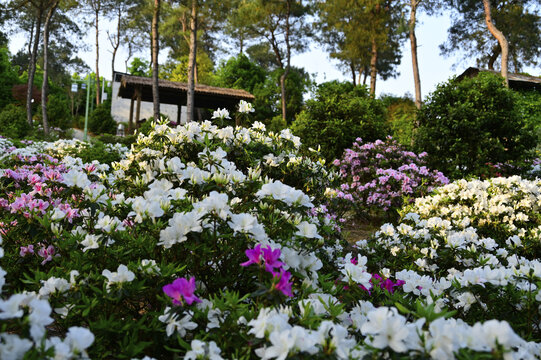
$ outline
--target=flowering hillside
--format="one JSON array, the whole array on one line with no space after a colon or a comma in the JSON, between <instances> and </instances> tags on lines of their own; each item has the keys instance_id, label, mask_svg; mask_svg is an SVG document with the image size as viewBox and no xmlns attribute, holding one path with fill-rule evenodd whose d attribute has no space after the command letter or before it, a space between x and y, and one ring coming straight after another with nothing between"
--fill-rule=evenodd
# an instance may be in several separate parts
<instances>
[{"instance_id":1,"label":"flowering hillside","mask_svg":"<svg viewBox=\"0 0 541 360\"><path fill-rule=\"evenodd\" d=\"M522 226L528 234L510 229L504 219L494 218L509 233L509 237L488 239L480 218L457 222L423 212L422 200L415 204L419 213L405 216L401 225L384 225L375 237L350 246L341 236L339 224L325 206L325 192L338 175L324 166L324 162L302 152L299 139L287 131L270 133L258 122L250 128L219 128L207 121L172 128L158 123L147 136L141 134L122 160L112 164L86 163L76 156L79 145L62 142L14 147L10 140L0 139L0 230L3 247L0 276L0 359L250 359L327 358L350 359L377 358L540 358L541 265L537 256L515 244L520 240L529 245L539 224ZM540 202L539 183L524 183L524 191L512 198L527 198L533 213Z\"/></svg>"}]
</instances>

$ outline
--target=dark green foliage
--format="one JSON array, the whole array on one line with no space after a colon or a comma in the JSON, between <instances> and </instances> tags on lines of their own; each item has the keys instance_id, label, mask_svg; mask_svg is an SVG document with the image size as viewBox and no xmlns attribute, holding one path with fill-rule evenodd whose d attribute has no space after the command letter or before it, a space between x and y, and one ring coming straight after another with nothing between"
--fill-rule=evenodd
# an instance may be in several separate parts
<instances>
[{"instance_id":1,"label":"dark green foliage","mask_svg":"<svg viewBox=\"0 0 541 360\"><path fill-rule=\"evenodd\" d=\"M452 79L440 85L428 98L418 115L419 128L415 140L416 150L429 152L428 166L442 171L451 178L455 179L471 175L480 176L486 175L491 164L513 164L524 159L529 151L535 144L535 136L527 129L514 93L503 85L503 78L489 73L481 73L475 78L459 81Z\"/></svg>"},{"instance_id":2,"label":"dark green foliage","mask_svg":"<svg viewBox=\"0 0 541 360\"><path fill-rule=\"evenodd\" d=\"M227 62L222 64L217 71L215 85L220 87L242 89L252 93L255 97L253 104L255 112L250 115L251 120L263 122L268 129L277 130L283 129L286 125L282 120L276 120L276 116L281 115L281 95L279 83L280 77L284 70L278 68L270 72L260 65L258 65L249 59L243 54L238 55L240 56L230 58ZM304 69L300 68L292 67L286 80L287 106L287 123L291 123L304 106L303 96L312 84L310 76ZM238 109L228 109L232 112Z\"/></svg>"},{"instance_id":3,"label":"dark green foliage","mask_svg":"<svg viewBox=\"0 0 541 360\"><path fill-rule=\"evenodd\" d=\"M500 62L501 49L495 37L486 28L484 7L481 0L447 0L442 1L455 10L451 12L451 24L447 31L448 35L447 41L439 46L442 54L449 56L454 53L458 53L465 63L471 65L475 58L478 67L486 67L490 69ZM506 37L509 47L509 69L519 73L526 66L537 67L541 58L541 13L538 0L491 0L491 14L494 24Z\"/></svg>"},{"instance_id":4,"label":"dark green foliage","mask_svg":"<svg viewBox=\"0 0 541 360\"><path fill-rule=\"evenodd\" d=\"M11 65L9 57L9 52L7 47L0 47L0 110L9 103L13 102L12 91L12 87L19 82L17 72Z\"/></svg>"},{"instance_id":5,"label":"dark green foliage","mask_svg":"<svg viewBox=\"0 0 541 360\"><path fill-rule=\"evenodd\" d=\"M415 122L417 109L415 106L415 102L410 98L406 96L402 97L398 97L390 95L385 95L380 98L387 110L386 115L386 120L391 130L392 137L404 146L411 146L413 141L413 134L415 126Z\"/></svg>"},{"instance_id":6,"label":"dark green foliage","mask_svg":"<svg viewBox=\"0 0 541 360\"><path fill-rule=\"evenodd\" d=\"M120 161L121 157L117 151L112 151L102 142L97 140L93 140L91 146L83 146L74 153L74 155L82 159L83 163L90 163L95 160L99 161L101 163L111 164L113 162Z\"/></svg>"},{"instance_id":7,"label":"dark green foliage","mask_svg":"<svg viewBox=\"0 0 541 360\"><path fill-rule=\"evenodd\" d=\"M141 124L137 130L138 133L141 133L145 135L148 135L152 129L152 121L147 120Z\"/></svg>"},{"instance_id":8,"label":"dark green foliage","mask_svg":"<svg viewBox=\"0 0 541 360\"><path fill-rule=\"evenodd\" d=\"M6 105L0 113L0 134L6 137L18 139L22 138L28 135L31 129L27 122L26 117L26 112L24 108L14 104Z\"/></svg>"},{"instance_id":9,"label":"dark green foliage","mask_svg":"<svg viewBox=\"0 0 541 360\"><path fill-rule=\"evenodd\" d=\"M65 96L59 95L55 95L51 94L48 98L47 108L47 112L49 119L49 127L56 127L64 130L71 127L71 120L70 105L68 100Z\"/></svg>"},{"instance_id":10,"label":"dark green foliage","mask_svg":"<svg viewBox=\"0 0 541 360\"><path fill-rule=\"evenodd\" d=\"M538 138L538 143L537 146L538 150L541 146L540 142L541 140L541 91L516 91L517 98L517 102L520 107L521 114L527 126L536 134Z\"/></svg>"},{"instance_id":11,"label":"dark green foliage","mask_svg":"<svg viewBox=\"0 0 541 360\"><path fill-rule=\"evenodd\" d=\"M385 109L381 101L369 97L367 89L363 86L354 86L348 82L341 83L336 81L319 84L314 98L306 101L306 107L297 117L291 127L294 134L300 137L304 145L314 148L320 145L322 155L328 162L340 157L344 150L348 147L359 137L368 142L383 138L389 133L385 120Z\"/></svg>"},{"instance_id":12,"label":"dark green foliage","mask_svg":"<svg viewBox=\"0 0 541 360\"><path fill-rule=\"evenodd\" d=\"M216 86L228 88L242 89L252 93L257 85L265 82L266 74L264 69L248 59L244 54L240 54L239 56L230 58L227 62L221 64L216 72Z\"/></svg>"},{"instance_id":13,"label":"dark green foliage","mask_svg":"<svg viewBox=\"0 0 541 360\"><path fill-rule=\"evenodd\" d=\"M102 134L104 133L115 134L117 125L114 119L112 118L110 108L111 104L110 101L106 101L98 106L92 113L89 117L88 124L90 131L95 134Z\"/></svg>"}]
</instances>

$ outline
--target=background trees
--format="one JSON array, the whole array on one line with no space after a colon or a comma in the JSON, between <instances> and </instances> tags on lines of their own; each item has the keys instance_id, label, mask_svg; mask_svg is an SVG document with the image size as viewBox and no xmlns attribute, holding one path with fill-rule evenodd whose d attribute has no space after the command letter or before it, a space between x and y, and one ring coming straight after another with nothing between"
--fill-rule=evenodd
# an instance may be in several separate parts
<instances>
[{"instance_id":1,"label":"background trees","mask_svg":"<svg viewBox=\"0 0 541 360\"><path fill-rule=\"evenodd\" d=\"M319 6L319 19L318 26L320 30L319 39L331 53L331 57L338 59L352 73L353 84L360 83L361 75L370 76L370 94L375 97L376 80L378 75L384 79L394 76L396 72L396 66L400 63L401 51L400 47L402 42L404 29L401 25L401 5L398 1L390 0L365 0L352 2L343 0L321 2ZM354 81L357 72L360 80Z\"/></svg>"},{"instance_id":2,"label":"background trees","mask_svg":"<svg viewBox=\"0 0 541 360\"><path fill-rule=\"evenodd\" d=\"M302 138L304 145L316 148L321 147L321 152L328 162L340 157L344 150L352 144L356 138L362 136L364 141L368 142L384 138L389 133L385 123L385 109L381 102L370 97L365 86L355 86L347 82L343 83L332 81L318 86L313 99L307 100L305 109L299 115L291 127L294 133Z\"/></svg>"},{"instance_id":3,"label":"background trees","mask_svg":"<svg viewBox=\"0 0 541 360\"><path fill-rule=\"evenodd\" d=\"M315 97L314 77L301 67L292 66L291 58L313 44L321 44L333 59L337 59L353 85L369 84L369 94L375 98L377 80L396 76L402 57L402 46L409 37L414 72L415 106L421 106L420 66L416 60L416 34L417 14L421 11L429 15L442 8L452 9L453 19L448 41L442 48L446 55L462 49L469 58L476 58L480 66L494 68L502 49L487 29L483 4L474 0L358 0L354 1L234 0L219 1L197 0L178 0L166 2L151 0L89 0L80 4L66 0L0 0L6 7L0 8L0 45L16 32L25 34L26 44L17 54L4 53L1 60L6 64L0 88L6 96L0 105L12 102L9 89L17 82L26 82L26 101L19 102L27 107L27 120L49 121L49 107L67 102L73 113L77 113L76 99L81 95L69 91L73 73L100 79L92 86L95 100L101 97L101 84L99 64L87 65L75 55L83 47L82 34L107 33L109 41L94 44L97 58L106 50L112 53L111 71L115 70L119 57L125 64L126 71L138 75L188 82L191 90L188 103L193 107L193 90L196 83L244 89L255 95L253 119L264 122L269 128L277 130L294 123L302 111L301 120L305 121L311 104L307 99ZM539 8L533 0L490 0L490 6L493 23L508 38L510 68L517 71L539 63L541 30ZM400 135L400 141L410 144L415 128L415 113L408 98L385 97L382 107L387 108L386 121L390 129ZM57 7L47 22L47 15L55 3ZM38 102L42 105L40 115L36 112ZM159 4L159 17L152 17ZM78 4L77 11L68 11ZM163 56L158 64L158 52ZM317 123L317 116L309 120ZM18 71L12 71L8 63ZM153 48L152 43L161 45Z\"/></svg>"},{"instance_id":4,"label":"background trees","mask_svg":"<svg viewBox=\"0 0 541 360\"><path fill-rule=\"evenodd\" d=\"M504 34L509 44L509 60L510 68L515 72L520 72L526 66L537 66L541 58L541 18L539 5L534 1L510 0L512 1L491 0L491 18L496 27ZM452 21L451 26L448 30L449 37L445 43L440 46L442 53L448 55L457 53L462 55L464 60L476 59L477 66L493 69L497 59L501 54L502 50L497 41L489 31L485 21L485 12L482 2L471 0L457 1L449 0L445 3L451 7Z\"/></svg>"}]
</instances>

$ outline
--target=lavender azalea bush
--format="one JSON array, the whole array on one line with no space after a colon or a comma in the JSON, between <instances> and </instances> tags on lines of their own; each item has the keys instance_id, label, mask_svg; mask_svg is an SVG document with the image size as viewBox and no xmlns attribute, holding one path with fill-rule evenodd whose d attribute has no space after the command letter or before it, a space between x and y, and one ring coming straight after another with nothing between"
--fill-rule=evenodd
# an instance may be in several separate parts
<instances>
[{"instance_id":1,"label":"lavender azalea bush","mask_svg":"<svg viewBox=\"0 0 541 360\"><path fill-rule=\"evenodd\" d=\"M336 159L333 164L338 167L342 183L340 188L334 190L330 193L343 206L354 209L358 215L378 215L385 213L395 216L397 211L404 203L405 199L413 200L414 198L428 194L434 188L448 183L448 179L439 171L429 169L423 164L426 153L416 154L410 151L406 151L404 147L390 137L383 140L376 140L375 142L365 143L359 137L354 143L352 149L346 149L341 159Z\"/></svg>"},{"instance_id":2,"label":"lavender azalea bush","mask_svg":"<svg viewBox=\"0 0 541 360\"><path fill-rule=\"evenodd\" d=\"M0 266L0 359L261 359L310 358L327 359L414 358L533 358L541 356L537 314L541 299L539 261L533 258L515 260L514 242L496 248L488 239L482 242L489 250L476 257L468 236L456 259L440 240L442 228L411 214L410 225L382 229L377 240L350 245L341 238L337 223L322 204L324 187L328 187L334 173L325 169L323 162L301 153L299 139L286 130L274 134L257 122L249 128L220 128L209 122L172 127L157 123L147 136L141 134L122 160L111 165L84 161L60 151L64 143L49 144L51 151L32 143L17 148L9 140L1 139L0 188ZM496 310L500 302L491 303L492 295L502 298L506 293L514 297L511 303L529 310L504 317ZM393 256L396 247L414 257L415 262ZM539 190L531 195L539 203Z\"/></svg>"}]
</instances>

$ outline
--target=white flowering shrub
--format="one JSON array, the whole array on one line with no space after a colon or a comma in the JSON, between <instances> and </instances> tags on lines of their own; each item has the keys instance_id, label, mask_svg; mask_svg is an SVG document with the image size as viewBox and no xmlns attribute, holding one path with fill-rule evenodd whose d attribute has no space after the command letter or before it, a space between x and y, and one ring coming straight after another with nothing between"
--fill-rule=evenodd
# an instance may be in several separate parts
<instances>
[{"instance_id":1,"label":"white flowering shrub","mask_svg":"<svg viewBox=\"0 0 541 360\"><path fill-rule=\"evenodd\" d=\"M369 265L392 269L406 269L395 273L396 278L405 282L403 289L414 297L418 297L427 302L436 301L437 306L457 310L457 316L471 324L487 317L506 320L523 336L541 337L541 308L539 304L541 281L541 218L538 213L541 202L541 180L532 181L513 177L470 181L460 180L437 189L434 195L416 199L415 204L404 209L406 213L398 225L384 224L372 239L357 242L362 252L368 253Z\"/></svg>"},{"instance_id":2,"label":"white flowering shrub","mask_svg":"<svg viewBox=\"0 0 541 360\"><path fill-rule=\"evenodd\" d=\"M436 216L448 221L455 227L462 229L470 227L475 228L479 236L493 239L502 248L507 248L513 253L531 258L539 258L541 251L541 179L527 180L517 176L505 178L494 178L487 180L460 180L439 188L435 195L416 199L415 203L402 211L417 213L424 219Z\"/></svg>"},{"instance_id":3,"label":"white flowering shrub","mask_svg":"<svg viewBox=\"0 0 541 360\"><path fill-rule=\"evenodd\" d=\"M472 303L466 292L449 293L448 289L465 277L469 256L463 255L464 265L457 265L453 280L403 263L392 265L391 245L378 247L363 241L353 248L342 239L338 225L323 205L324 191L335 175L324 168L324 163L300 152L298 138L286 131L268 134L260 123L248 128L218 128L209 122L173 127L158 123L148 135L141 135L123 159L111 165L85 161L68 153L5 145L7 154L0 161L0 227L5 255L0 262L5 271L0 272L0 359L122 358L127 359L246 359L322 358L355 359L392 357L415 358L535 358L541 355L538 328L500 317L494 311L471 318L455 312L457 302ZM536 312L541 298L537 290L530 290L531 298L514 303L531 309L530 323L539 320ZM537 267L534 261L520 258L514 267L526 266Z\"/></svg>"}]
</instances>

